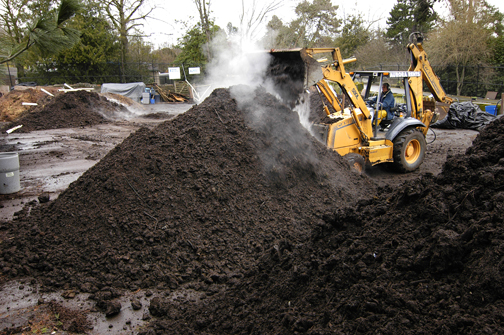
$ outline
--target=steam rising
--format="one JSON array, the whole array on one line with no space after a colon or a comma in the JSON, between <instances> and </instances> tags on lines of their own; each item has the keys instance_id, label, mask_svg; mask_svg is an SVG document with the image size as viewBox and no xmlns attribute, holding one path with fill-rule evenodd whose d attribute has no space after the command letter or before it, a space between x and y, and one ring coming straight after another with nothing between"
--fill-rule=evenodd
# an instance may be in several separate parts
<instances>
[{"instance_id":1,"label":"steam rising","mask_svg":"<svg viewBox=\"0 0 504 335\"><path fill-rule=\"evenodd\" d=\"M214 58L207 68L207 84L212 86L210 92L217 88L229 88L231 95L237 102L239 108L247 112L248 126L262 132L269 132L271 136L271 142L263 152L258 153L266 171L279 173L283 170L282 166L287 162L295 162L301 166L313 166L318 160L314 155L309 132L299 131L301 127L293 127L285 125L282 129L277 129L270 124L271 119L267 113L271 113L262 101L257 101L258 91L263 90L281 100L282 95L279 91L279 87L274 85L274 81L266 76L273 58L270 53L259 44L251 41L246 41L239 36L233 36L224 43L214 43L211 47ZM300 116L300 123L308 130L309 99L303 99L304 103L291 112L293 116ZM289 110L293 106L283 105L284 109ZM226 39L215 39L220 42ZM296 111L301 113L296 115Z\"/></svg>"},{"instance_id":2,"label":"steam rising","mask_svg":"<svg viewBox=\"0 0 504 335\"><path fill-rule=\"evenodd\" d=\"M215 39L210 46L210 48L214 57L207 67L207 80L206 84L212 87L207 94L209 94L216 88L227 88L238 85L245 85L250 87L250 91L236 90L230 90L234 97L237 101L239 105L249 104L253 104L252 91L258 87L262 87L269 93L275 96L281 100L293 92L284 95L279 86L274 84L272 78L267 77L266 74L271 72L269 67L272 62L273 58L269 52L260 43L249 40L243 36L236 34L226 38L222 36ZM306 129L310 130L310 125L308 120L309 110L309 100L305 96L293 110L299 113L301 123ZM262 110L259 109L255 110L255 117L260 117L261 111Z\"/></svg>"},{"instance_id":3,"label":"steam rising","mask_svg":"<svg viewBox=\"0 0 504 335\"><path fill-rule=\"evenodd\" d=\"M309 97L307 93L304 93L300 98L299 103L295 106L294 110L298 113L301 125L306 129L313 135L311 124L309 120L310 112L310 101Z\"/></svg>"},{"instance_id":4,"label":"steam rising","mask_svg":"<svg viewBox=\"0 0 504 335\"><path fill-rule=\"evenodd\" d=\"M207 67L207 83L214 88L227 88L231 86L242 84L255 88L264 84L266 71L271 60L270 54L257 43L252 41L245 41L238 35L231 35L228 39L220 38L216 38L211 46L212 53L214 57Z\"/></svg>"}]
</instances>

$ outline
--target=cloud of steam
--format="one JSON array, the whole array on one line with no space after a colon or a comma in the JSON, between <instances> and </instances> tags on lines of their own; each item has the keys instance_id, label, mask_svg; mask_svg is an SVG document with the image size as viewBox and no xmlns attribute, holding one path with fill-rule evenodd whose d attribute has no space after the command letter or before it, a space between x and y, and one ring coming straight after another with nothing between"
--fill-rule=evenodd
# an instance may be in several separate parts
<instances>
[{"instance_id":1,"label":"cloud of steam","mask_svg":"<svg viewBox=\"0 0 504 335\"><path fill-rule=\"evenodd\" d=\"M236 100L239 106L250 105L254 105L253 96L253 91L258 87L263 87L269 93L278 97L274 87L271 82L266 76L267 70L272 58L268 51L259 42L251 40L240 34L234 34L228 37L222 32L223 36L218 36L212 42L210 46L213 57L206 70L206 85L210 85L211 89L207 91L206 95L208 95L216 88L231 88L231 93ZM259 107L253 110L254 118L260 118L262 111ZM247 87L238 88L239 84ZM204 100L205 96L200 99Z\"/></svg>"},{"instance_id":2,"label":"cloud of steam","mask_svg":"<svg viewBox=\"0 0 504 335\"><path fill-rule=\"evenodd\" d=\"M226 38L218 37L212 43L210 47L212 51L213 57L212 61L207 65L207 84L212 86L212 89L219 88L227 88L235 85L242 84L250 86L254 88L264 84L265 74L271 59L269 53L257 42L247 40L237 33Z\"/></svg>"},{"instance_id":3,"label":"cloud of steam","mask_svg":"<svg viewBox=\"0 0 504 335\"><path fill-rule=\"evenodd\" d=\"M284 171L285 164L290 165L295 164L299 165L299 170L316 165L318 160L314 154L309 134L304 131L300 131L300 127L292 123L283 125L278 129L279 123L273 121L275 118L269 105L264 105L264 101L258 101L259 92L266 92L282 100L279 87L274 85L274 81L267 77L270 65L273 58L268 51L262 47L259 43L246 40L241 36L235 35L228 39L217 38L218 43L211 45L214 58L207 68L207 84L211 84L212 88L209 93L217 88L229 88L232 96L237 102L239 108L247 112L248 126L263 134L268 134L268 145L263 151L257 153L264 165L265 170L269 172L274 171ZM299 107L302 112L301 124L308 127L309 99L304 99L305 103ZM291 108L285 104L281 107L284 112ZM294 117L296 110L291 113Z\"/></svg>"},{"instance_id":4,"label":"cloud of steam","mask_svg":"<svg viewBox=\"0 0 504 335\"><path fill-rule=\"evenodd\" d=\"M303 93L303 94L300 98L298 103L293 110L297 112L298 113L300 122L302 126L306 129L313 135L313 131L311 123L309 119L311 109L310 108L310 101L309 96L307 93Z\"/></svg>"},{"instance_id":5,"label":"cloud of steam","mask_svg":"<svg viewBox=\"0 0 504 335\"><path fill-rule=\"evenodd\" d=\"M207 91L207 96L216 88L227 88L238 85L247 85L252 91L260 86L280 100L289 100L290 107L293 108L293 87L298 86L302 92L302 80L298 82L296 78L291 77L292 73L287 74L288 69L292 70L292 64L283 64L283 61L273 63L274 57L259 42L250 40L246 35L235 34L228 37L222 31L222 35L215 38L210 46L213 57L207 68L206 84L212 88ZM299 113L302 125L309 130L310 126L308 121L309 107L309 99L301 99L301 104L293 110ZM251 104L250 92L234 88L231 92L239 104ZM260 118L260 108L254 113ZM270 77L274 73L275 80ZM204 100L205 96L200 99Z\"/></svg>"}]
</instances>

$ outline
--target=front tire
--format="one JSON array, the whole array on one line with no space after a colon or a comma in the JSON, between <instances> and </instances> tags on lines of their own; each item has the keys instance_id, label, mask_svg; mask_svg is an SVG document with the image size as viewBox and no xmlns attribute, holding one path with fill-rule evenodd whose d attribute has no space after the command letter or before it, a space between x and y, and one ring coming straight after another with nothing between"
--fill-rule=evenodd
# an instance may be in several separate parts
<instances>
[{"instance_id":1,"label":"front tire","mask_svg":"<svg viewBox=\"0 0 504 335\"><path fill-rule=\"evenodd\" d=\"M426 150L426 142L425 137L422 132L415 128L409 128L402 131L393 141L393 158L394 162L393 164L396 170L404 173L416 170L422 163L424 159Z\"/></svg>"}]
</instances>

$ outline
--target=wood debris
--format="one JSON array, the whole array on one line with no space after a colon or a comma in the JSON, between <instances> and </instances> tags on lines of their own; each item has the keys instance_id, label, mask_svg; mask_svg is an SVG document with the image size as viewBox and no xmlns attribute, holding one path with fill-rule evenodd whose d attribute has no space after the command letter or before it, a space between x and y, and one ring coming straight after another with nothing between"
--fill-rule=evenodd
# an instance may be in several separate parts
<instances>
[{"instance_id":1,"label":"wood debris","mask_svg":"<svg viewBox=\"0 0 504 335\"><path fill-rule=\"evenodd\" d=\"M155 83L151 84L164 102L186 102L190 99L187 96L177 93L165 90Z\"/></svg>"}]
</instances>

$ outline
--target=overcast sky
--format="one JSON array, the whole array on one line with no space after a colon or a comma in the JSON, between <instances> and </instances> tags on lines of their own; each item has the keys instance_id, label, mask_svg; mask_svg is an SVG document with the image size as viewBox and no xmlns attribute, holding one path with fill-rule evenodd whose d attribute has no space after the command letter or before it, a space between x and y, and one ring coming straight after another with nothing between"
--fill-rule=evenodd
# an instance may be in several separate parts
<instances>
[{"instance_id":1,"label":"overcast sky","mask_svg":"<svg viewBox=\"0 0 504 335\"><path fill-rule=\"evenodd\" d=\"M157 8L150 14L154 19L149 19L144 26L144 30L146 34L151 36L150 41L157 47L163 43L167 42L172 45L177 43L177 38L181 37L186 30L178 21L189 22L192 27L198 20L198 13L193 0L149 0L149 6ZM387 17L397 0L359 0L357 5L355 1L340 1L332 0L333 5L338 5L341 12L340 18L343 17L343 13L348 14L359 12L369 21L377 21L376 25L385 28L385 22ZM215 18L215 23L224 29L229 21L235 26L239 26L239 17L242 7L242 1L236 0L211 0L211 17ZM272 15L276 15L285 23L289 22L295 17L294 8L301 0L284 0L282 6L274 12L265 20L265 24L271 19ZM271 0L243 0L246 10L250 10L255 2L257 8L263 8L265 4L271 2ZM490 4L499 8L501 12L504 12L504 0L487 0ZM441 7L436 7L436 10L441 10Z\"/></svg>"}]
</instances>

